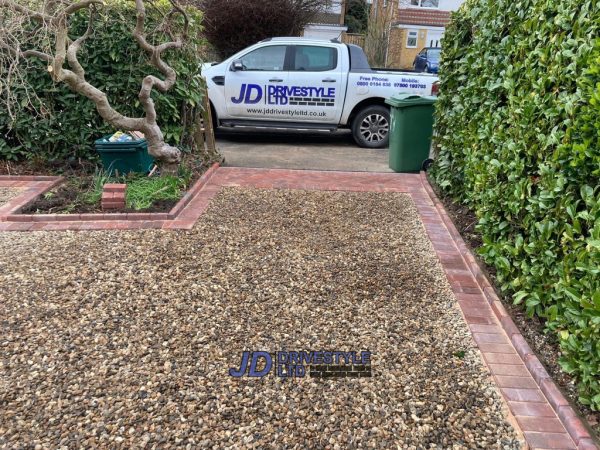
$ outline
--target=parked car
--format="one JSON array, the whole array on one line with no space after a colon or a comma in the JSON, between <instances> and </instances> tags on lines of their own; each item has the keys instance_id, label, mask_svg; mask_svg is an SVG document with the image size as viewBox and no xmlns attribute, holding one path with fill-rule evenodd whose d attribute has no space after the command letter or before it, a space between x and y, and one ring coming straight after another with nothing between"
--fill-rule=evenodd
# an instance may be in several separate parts
<instances>
[{"instance_id":1,"label":"parked car","mask_svg":"<svg viewBox=\"0 0 600 450\"><path fill-rule=\"evenodd\" d=\"M441 52L441 48L433 47L428 47L420 51L417 55L414 60L413 65L414 69L419 72L424 72L437 74L438 72L440 58Z\"/></svg>"},{"instance_id":2,"label":"parked car","mask_svg":"<svg viewBox=\"0 0 600 450\"><path fill-rule=\"evenodd\" d=\"M343 44L336 40L317 40L305 38L274 38L265 40L245 49L219 64L202 67L202 72L207 81L209 98L215 126L235 127L286 128L328 130L333 131L339 128L350 128L358 145L370 148L386 147L389 141L390 111L384 99L401 92L431 95L433 83L438 80L436 75L370 69L364 51L359 46Z\"/></svg>"}]
</instances>

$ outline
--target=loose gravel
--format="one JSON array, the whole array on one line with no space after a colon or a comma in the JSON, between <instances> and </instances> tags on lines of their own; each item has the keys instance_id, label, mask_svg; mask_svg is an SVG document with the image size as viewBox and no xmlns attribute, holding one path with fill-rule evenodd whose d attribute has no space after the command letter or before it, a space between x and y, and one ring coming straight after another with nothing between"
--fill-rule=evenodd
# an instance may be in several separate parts
<instances>
[{"instance_id":1,"label":"loose gravel","mask_svg":"<svg viewBox=\"0 0 600 450\"><path fill-rule=\"evenodd\" d=\"M21 189L0 187L0 206L20 194L22 190Z\"/></svg>"},{"instance_id":2,"label":"loose gravel","mask_svg":"<svg viewBox=\"0 0 600 450\"><path fill-rule=\"evenodd\" d=\"M520 440L507 420L501 399L484 368L410 198L404 194L314 192L228 188L219 193L193 230L173 232L155 230L129 231L0 233L0 446L10 447L235 448L521 448ZM261 379L229 377L228 368L238 367L242 350L318 350L373 351L373 378L354 379L281 379L271 374Z\"/></svg>"}]
</instances>

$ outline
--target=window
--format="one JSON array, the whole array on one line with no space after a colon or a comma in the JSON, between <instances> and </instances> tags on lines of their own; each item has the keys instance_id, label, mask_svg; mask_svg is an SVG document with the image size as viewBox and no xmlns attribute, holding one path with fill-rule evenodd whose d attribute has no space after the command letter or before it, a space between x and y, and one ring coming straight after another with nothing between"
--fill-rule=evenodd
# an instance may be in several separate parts
<instances>
[{"instance_id":1,"label":"window","mask_svg":"<svg viewBox=\"0 0 600 450\"><path fill-rule=\"evenodd\" d=\"M410 0L410 5L413 6L421 7L426 8L438 8L439 6L439 0Z\"/></svg>"},{"instance_id":2,"label":"window","mask_svg":"<svg viewBox=\"0 0 600 450\"><path fill-rule=\"evenodd\" d=\"M295 49L294 62L292 70L297 71L311 71L316 72L334 70L337 66L337 49L331 47L309 46L296 46Z\"/></svg>"},{"instance_id":3,"label":"window","mask_svg":"<svg viewBox=\"0 0 600 450\"><path fill-rule=\"evenodd\" d=\"M418 31L408 31L406 44L406 48L415 48L417 47L418 37Z\"/></svg>"},{"instance_id":4,"label":"window","mask_svg":"<svg viewBox=\"0 0 600 450\"><path fill-rule=\"evenodd\" d=\"M279 46L268 46L257 49L241 57L240 59L246 71L282 71L284 68L286 50L286 46L281 45Z\"/></svg>"}]
</instances>

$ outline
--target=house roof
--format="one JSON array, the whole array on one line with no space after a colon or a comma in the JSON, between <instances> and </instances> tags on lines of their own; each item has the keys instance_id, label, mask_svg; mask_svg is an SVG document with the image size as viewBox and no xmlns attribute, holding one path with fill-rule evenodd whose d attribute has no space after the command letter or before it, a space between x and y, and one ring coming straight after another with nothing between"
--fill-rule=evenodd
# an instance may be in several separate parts
<instances>
[{"instance_id":1,"label":"house roof","mask_svg":"<svg viewBox=\"0 0 600 450\"><path fill-rule=\"evenodd\" d=\"M431 9L403 8L399 10L397 17L399 19L392 24L395 25L415 25L432 26L445 27L450 20L450 12L446 11Z\"/></svg>"}]
</instances>

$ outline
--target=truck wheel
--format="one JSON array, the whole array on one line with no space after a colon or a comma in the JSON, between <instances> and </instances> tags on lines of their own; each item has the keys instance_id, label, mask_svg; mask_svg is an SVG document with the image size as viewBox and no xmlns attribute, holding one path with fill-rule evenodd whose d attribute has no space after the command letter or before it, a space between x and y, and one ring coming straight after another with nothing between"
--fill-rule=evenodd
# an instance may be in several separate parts
<instances>
[{"instance_id":1,"label":"truck wheel","mask_svg":"<svg viewBox=\"0 0 600 450\"><path fill-rule=\"evenodd\" d=\"M382 148L388 146L389 141L390 113L387 107L378 105L374 105L365 108L359 112L353 120L352 127L353 138L358 145L365 148Z\"/></svg>"}]
</instances>

